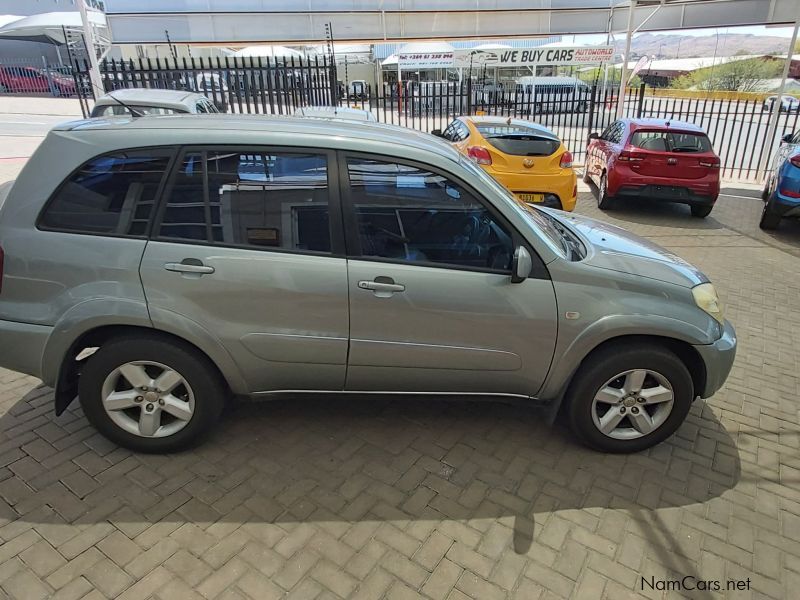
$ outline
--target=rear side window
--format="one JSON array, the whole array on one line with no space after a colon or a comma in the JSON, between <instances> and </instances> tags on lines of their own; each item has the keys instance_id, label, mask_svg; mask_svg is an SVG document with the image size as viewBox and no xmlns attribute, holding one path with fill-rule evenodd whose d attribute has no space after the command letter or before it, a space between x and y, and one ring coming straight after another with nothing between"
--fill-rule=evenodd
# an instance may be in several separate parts
<instances>
[{"instance_id":1,"label":"rear side window","mask_svg":"<svg viewBox=\"0 0 800 600\"><path fill-rule=\"evenodd\" d=\"M529 128L512 125L475 125L478 132L494 147L505 154L521 156L550 156L560 147L560 141L551 137L539 134Z\"/></svg>"},{"instance_id":2,"label":"rear side window","mask_svg":"<svg viewBox=\"0 0 800 600\"><path fill-rule=\"evenodd\" d=\"M165 176L172 153L171 149L130 150L128 151L97 157L87 162L60 187L46 207L40 219L39 226L46 229L98 234L141 236L146 234L148 225L160 186Z\"/></svg>"},{"instance_id":3,"label":"rear side window","mask_svg":"<svg viewBox=\"0 0 800 600\"><path fill-rule=\"evenodd\" d=\"M324 154L247 150L187 151L179 165L168 195L158 235L163 238L254 248L329 253L331 249L327 171L327 158Z\"/></svg>"},{"instance_id":4,"label":"rear side window","mask_svg":"<svg viewBox=\"0 0 800 600\"><path fill-rule=\"evenodd\" d=\"M646 131L638 130L632 134L630 142L632 146L646 150L668 152L711 152L711 144L708 138L703 134L688 133L672 131Z\"/></svg>"}]
</instances>

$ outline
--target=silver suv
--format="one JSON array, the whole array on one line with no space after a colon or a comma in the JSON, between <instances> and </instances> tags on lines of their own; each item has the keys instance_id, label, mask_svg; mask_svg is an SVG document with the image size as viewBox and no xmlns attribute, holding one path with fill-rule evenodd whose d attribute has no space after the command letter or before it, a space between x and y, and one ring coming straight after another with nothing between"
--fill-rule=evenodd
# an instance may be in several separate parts
<instances>
[{"instance_id":1,"label":"silver suv","mask_svg":"<svg viewBox=\"0 0 800 600\"><path fill-rule=\"evenodd\" d=\"M14 184L0 191L0 366L36 376L55 389L55 411L60 414L77 395L88 419L112 441L137 451L164 452L184 448L212 430L229 395L262 398L287 392L426 393L473 397L490 396L548 406L551 418L561 409L577 435L591 447L610 452L636 452L664 440L680 426L695 398L712 396L727 378L737 343L711 283L697 269L656 245L601 222L522 204L480 169L438 139L397 127L343 121L214 115L78 121L55 128L31 158Z\"/></svg>"}]
</instances>

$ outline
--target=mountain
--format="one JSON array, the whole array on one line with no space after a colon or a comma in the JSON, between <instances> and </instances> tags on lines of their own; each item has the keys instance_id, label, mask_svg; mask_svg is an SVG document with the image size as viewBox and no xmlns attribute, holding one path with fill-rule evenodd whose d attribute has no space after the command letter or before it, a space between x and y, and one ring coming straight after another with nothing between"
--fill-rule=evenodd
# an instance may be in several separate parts
<instances>
[{"instance_id":1,"label":"mountain","mask_svg":"<svg viewBox=\"0 0 800 600\"><path fill-rule=\"evenodd\" d=\"M705 56L730 56L738 54L786 54L790 39L776 36L759 36L751 34L730 34L710 35L701 37L676 34L660 34L644 33L633 37L631 54L633 58L645 55L660 58L683 58ZM624 53L625 43L624 37L615 41L614 45L618 53Z\"/></svg>"}]
</instances>

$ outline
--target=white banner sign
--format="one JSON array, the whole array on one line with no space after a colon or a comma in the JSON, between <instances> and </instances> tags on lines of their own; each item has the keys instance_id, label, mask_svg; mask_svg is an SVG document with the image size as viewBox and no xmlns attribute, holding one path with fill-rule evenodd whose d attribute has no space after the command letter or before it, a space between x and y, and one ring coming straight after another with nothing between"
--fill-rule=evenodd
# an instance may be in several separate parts
<instances>
[{"instance_id":1,"label":"white banner sign","mask_svg":"<svg viewBox=\"0 0 800 600\"><path fill-rule=\"evenodd\" d=\"M434 52L432 53L402 53L398 55L398 63L400 68L404 70L415 69L423 69L446 68L453 66L453 52Z\"/></svg>"},{"instance_id":2,"label":"white banner sign","mask_svg":"<svg viewBox=\"0 0 800 600\"><path fill-rule=\"evenodd\" d=\"M575 47L539 47L512 49L458 49L453 52L453 61L452 66L458 67L477 68L485 66L500 67L509 67L543 65L563 65L596 64L611 61L614 54L614 48L610 46L577 46Z\"/></svg>"}]
</instances>

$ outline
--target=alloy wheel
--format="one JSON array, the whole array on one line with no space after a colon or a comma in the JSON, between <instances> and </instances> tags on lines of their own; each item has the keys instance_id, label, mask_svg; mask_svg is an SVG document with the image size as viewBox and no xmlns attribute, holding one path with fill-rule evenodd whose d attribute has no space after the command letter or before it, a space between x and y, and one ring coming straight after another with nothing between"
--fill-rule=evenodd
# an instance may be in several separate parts
<instances>
[{"instance_id":1,"label":"alloy wheel","mask_svg":"<svg viewBox=\"0 0 800 600\"><path fill-rule=\"evenodd\" d=\"M101 396L103 408L113 422L122 429L137 436L150 438L171 436L185 427L194 415L195 405L195 396L189 384L180 373L164 364L150 361L127 362L113 370L106 378L102 386Z\"/></svg>"},{"instance_id":2,"label":"alloy wheel","mask_svg":"<svg viewBox=\"0 0 800 600\"><path fill-rule=\"evenodd\" d=\"M673 410L675 398L672 386L666 378L658 372L647 369L635 369L623 372L610 379L595 393L591 407L593 424L605 435L614 439L629 440L640 438L651 433L663 425Z\"/></svg>"}]
</instances>

